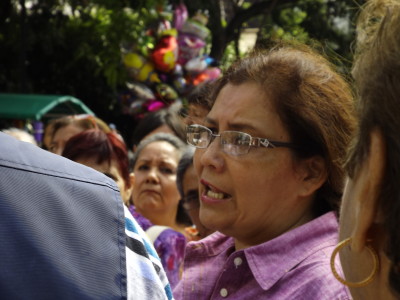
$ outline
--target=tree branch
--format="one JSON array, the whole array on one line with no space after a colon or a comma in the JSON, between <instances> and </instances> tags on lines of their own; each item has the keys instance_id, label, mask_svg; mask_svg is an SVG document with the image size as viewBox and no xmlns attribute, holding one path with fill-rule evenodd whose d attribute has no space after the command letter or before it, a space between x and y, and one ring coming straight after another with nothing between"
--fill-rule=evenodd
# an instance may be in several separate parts
<instances>
[{"instance_id":1,"label":"tree branch","mask_svg":"<svg viewBox=\"0 0 400 300\"><path fill-rule=\"evenodd\" d=\"M282 6L292 2L293 5L293 0L266 0L254 4L247 9L242 10L236 13L232 19L227 26L222 34L216 34L213 29L213 36L212 41L213 43L211 51L210 56L218 60L222 58L224 52L227 46L230 42L239 38L240 30L243 24L250 19L262 14L271 14L272 10L276 8L277 5Z\"/></svg>"}]
</instances>

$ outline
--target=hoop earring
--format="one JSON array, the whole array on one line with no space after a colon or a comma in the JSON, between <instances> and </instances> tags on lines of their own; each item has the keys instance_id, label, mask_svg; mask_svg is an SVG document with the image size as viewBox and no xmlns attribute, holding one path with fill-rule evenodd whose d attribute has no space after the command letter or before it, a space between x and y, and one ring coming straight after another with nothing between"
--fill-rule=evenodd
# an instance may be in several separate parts
<instances>
[{"instance_id":1,"label":"hoop earring","mask_svg":"<svg viewBox=\"0 0 400 300\"><path fill-rule=\"evenodd\" d=\"M365 279L361 281L357 282L350 282L341 277L338 273L335 267L335 258L338 253L343 247L347 245L351 242L351 238L347 238L339 243L335 248L332 253L330 262L331 270L334 276L338 281L347 286L356 288L365 286L369 284L373 279L377 272L379 268L379 259L375 249L368 245L366 247L372 256L373 260L373 269L370 275Z\"/></svg>"}]
</instances>

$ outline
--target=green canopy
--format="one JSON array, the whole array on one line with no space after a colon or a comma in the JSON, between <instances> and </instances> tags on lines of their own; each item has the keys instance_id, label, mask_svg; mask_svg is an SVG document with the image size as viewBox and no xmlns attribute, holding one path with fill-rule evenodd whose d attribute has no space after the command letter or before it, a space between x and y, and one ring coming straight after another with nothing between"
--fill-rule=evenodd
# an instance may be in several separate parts
<instances>
[{"instance_id":1,"label":"green canopy","mask_svg":"<svg viewBox=\"0 0 400 300\"><path fill-rule=\"evenodd\" d=\"M61 95L18 94L0 93L0 118L11 119L22 119L41 120L43 117L48 118L54 118L66 115L79 114L89 114L94 115L94 113L80 100L71 96Z\"/></svg>"}]
</instances>

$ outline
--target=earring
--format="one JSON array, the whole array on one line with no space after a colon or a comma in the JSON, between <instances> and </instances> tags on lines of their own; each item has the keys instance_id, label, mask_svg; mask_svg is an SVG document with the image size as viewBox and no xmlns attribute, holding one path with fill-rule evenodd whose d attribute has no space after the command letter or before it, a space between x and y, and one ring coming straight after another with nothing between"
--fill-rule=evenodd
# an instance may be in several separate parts
<instances>
[{"instance_id":1,"label":"earring","mask_svg":"<svg viewBox=\"0 0 400 300\"><path fill-rule=\"evenodd\" d=\"M349 287L354 287L356 288L368 285L373 279L377 272L379 268L379 260L378 256L376 252L371 246L367 245L366 247L373 259L373 269L370 275L365 279L361 281L357 282L350 282L341 277L338 273L335 267L335 258L338 253L343 247L347 245L351 242L351 238L348 238L342 241L337 245L332 253L330 262L331 270L335 278L340 282L345 285Z\"/></svg>"}]
</instances>

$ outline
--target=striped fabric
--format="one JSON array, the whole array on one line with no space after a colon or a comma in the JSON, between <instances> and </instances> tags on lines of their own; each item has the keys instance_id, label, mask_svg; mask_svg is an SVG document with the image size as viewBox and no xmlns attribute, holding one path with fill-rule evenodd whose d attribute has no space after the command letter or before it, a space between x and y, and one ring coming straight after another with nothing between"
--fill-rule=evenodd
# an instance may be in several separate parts
<instances>
[{"instance_id":1,"label":"striped fabric","mask_svg":"<svg viewBox=\"0 0 400 300\"><path fill-rule=\"evenodd\" d=\"M124 207L125 211L126 252L127 262L127 279L128 299L173 299L171 288L160 260L156 252L143 231L132 216L127 207Z\"/></svg>"}]
</instances>

